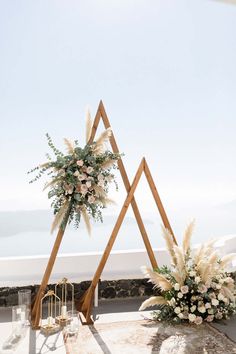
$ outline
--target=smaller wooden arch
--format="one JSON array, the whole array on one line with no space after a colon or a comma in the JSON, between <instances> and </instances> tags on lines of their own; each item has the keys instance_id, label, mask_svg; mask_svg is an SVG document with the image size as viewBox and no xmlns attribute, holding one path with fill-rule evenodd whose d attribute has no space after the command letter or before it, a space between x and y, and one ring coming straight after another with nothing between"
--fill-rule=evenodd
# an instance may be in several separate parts
<instances>
[{"instance_id":1,"label":"smaller wooden arch","mask_svg":"<svg viewBox=\"0 0 236 354\"><path fill-rule=\"evenodd\" d=\"M153 179L149 167L144 157L139 166L135 176L132 184L120 212L104 252L89 288L81 298L77 305L77 307L80 312L80 317L82 324L92 324L93 322L91 317L91 313L94 295L95 290L107 261L115 241L118 233L123 222L129 206L134 197L134 194L143 173L145 175L151 191L159 212L163 221L163 216L166 216L165 211L158 193ZM177 244L174 234L169 226L174 242Z\"/></svg>"}]
</instances>

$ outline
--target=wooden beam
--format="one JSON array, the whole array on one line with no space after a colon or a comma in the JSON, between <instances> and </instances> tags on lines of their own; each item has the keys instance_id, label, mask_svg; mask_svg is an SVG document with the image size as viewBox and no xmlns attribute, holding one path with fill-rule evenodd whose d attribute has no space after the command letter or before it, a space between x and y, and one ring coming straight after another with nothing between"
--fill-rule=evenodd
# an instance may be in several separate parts
<instances>
[{"instance_id":1,"label":"wooden beam","mask_svg":"<svg viewBox=\"0 0 236 354\"><path fill-rule=\"evenodd\" d=\"M32 328L35 329L39 329L40 315L41 300L44 295L45 290L47 286L53 268L61 243L69 217L69 211L68 209L64 222L64 228L60 227L58 231L50 257L41 283L40 287L38 291L34 302L33 305L31 313L31 318Z\"/></svg>"},{"instance_id":2,"label":"wooden beam","mask_svg":"<svg viewBox=\"0 0 236 354\"><path fill-rule=\"evenodd\" d=\"M175 243L176 245L177 243L177 242L170 224L164 208L156 187L146 160L144 158L144 171L153 196L155 201L161 217L164 225L170 232L172 236Z\"/></svg>"}]
</instances>

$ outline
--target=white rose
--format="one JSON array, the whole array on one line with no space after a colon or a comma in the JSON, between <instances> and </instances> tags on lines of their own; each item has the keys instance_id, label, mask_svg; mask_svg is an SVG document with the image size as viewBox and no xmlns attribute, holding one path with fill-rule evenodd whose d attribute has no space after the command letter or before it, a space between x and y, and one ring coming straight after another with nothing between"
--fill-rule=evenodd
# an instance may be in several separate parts
<instances>
[{"instance_id":1,"label":"white rose","mask_svg":"<svg viewBox=\"0 0 236 354\"><path fill-rule=\"evenodd\" d=\"M105 180L104 179L104 176L101 174L98 175L98 180L101 181Z\"/></svg>"},{"instance_id":2,"label":"white rose","mask_svg":"<svg viewBox=\"0 0 236 354\"><path fill-rule=\"evenodd\" d=\"M87 181L86 184L86 185L89 189L91 186L91 181Z\"/></svg>"},{"instance_id":3,"label":"white rose","mask_svg":"<svg viewBox=\"0 0 236 354\"><path fill-rule=\"evenodd\" d=\"M195 282L198 284L201 280L202 279L198 276L196 277L195 278Z\"/></svg>"},{"instance_id":4,"label":"white rose","mask_svg":"<svg viewBox=\"0 0 236 354\"><path fill-rule=\"evenodd\" d=\"M215 293L213 292L209 294L210 299L215 299L216 297Z\"/></svg>"},{"instance_id":5,"label":"white rose","mask_svg":"<svg viewBox=\"0 0 236 354\"><path fill-rule=\"evenodd\" d=\"M78 178L81 182L82 181L86 179L86 175L84 174L80 174L79 176L78 174Z\"/></svg>"},{"instance_id":6,"label":"white rose","mask_svg":"<svg viewBox=\"0 0 236 354\"><path fill-rule=\"evenodd\" d=\"M196 276L196 272L194 271L190 271L189 275L192 277Z\"/></svg>"},{"instance_id":7,"label":"white rose","mask_svg":"<svg viewBox=\"0 0 236 354\"><path fill-rule=\"evenodd\" d=\"M209 308L207 312L210 314L214 314L214 310L211 308L210 310Z\"/></svg>"},{"instance_id":8,"label":"white rose","mask_svg":"<svg viewBox=\"0 0 236 354\"><path fill-rule=\"evenodd\" d=\"M174 286L174 288L177 292L178 291L180 290L180 286L177 282Z\"/></svg>"},{"instance_id":9,"label":"white rose","mask_svg":"<svg viewBox=\"0 0 236 354\"><path fill-rule=\"evenodd\" d=\"M203 284L198 287L198 291L201 293L203 293L207 292L207 287Z\"/></svg>"},{"instance_id":10,"label":"white rose","mask_svg":"<svg viewBox=\"0 0 236 354\"><path fill-rule=\"evenodd\" d=\"M217 290L221 289L221 284L217 284L216 287L216 289L219 289Z\"/></svg>"},{"instance_id":11,"label":"white rose","mask_svg":"<svg viewBox=\"0 0 236 354\"><path fill-rule=\"evenodd\" d=\"M213 298L211 301L212 305L217 306L219 305L219 301L218 300Z\"/></svg>"},{"instance_id":12,"label":"white rose","mask_svg":"<svg viewBox=\"0 0 236 354\"><path fill-rule=\"evenodd\" d=\"M222 319L223 316L221 312L217 312L219 313L216 313L215 318L218 319Z\"/></svg>"},{"instance_id":13,"label":"white rose","mask_svg":"<svg viewBox=\"0 0 236 354\"><path fill-rule=\"evenodd\" d=\"M212 322L214 318L214 315L208 315L206 319L207 322Z\"/></svg>"},{"instance_id":14,"label":"white rose","mask_svg":"<svg viewBox=\"0 0 236 354\"><path fill-rule=\"evenodd\" d=\"M87 190L88 190L86 185L84 184L82 184L81 187L81 191L83 192L87 192Z\"/></svg>"},{"instance_id":15,"label":"white rose","mask_svg":"<svg viewBox=\"0 0 236 354\"><path fill-rule=\"evenodd\" d=\"M189 314L188 318L190 322L194 322L196 319L196 315L192 314Z\"/></svg>"},{"instance_id":16,"label":"white rose","mask_svg":"<svg viewBox=\"0 0 236 354\"><path fill-rule=\"evenodd\" d=\"M172 297L170 301L169 300L169 305L173 307L174 305L175 307L176 302L175 298Z\"/></svg>"},{"instance_id":17,"label":"white rose","mask_svg":"<svg viewBox=\"0 0 236 354\"><path fill-rule=\"evenodd\" d=\"M203 321L201 317L199 315L197 318L196 316L195 323L195 324L200 325L202 322Z\"/></svg>"},{"instance_id":18,"label":"white rose","mask_svg":"<svg viewBox=\"0 0 236 354\"><path fill-rule=\"evenodd\" d=\"M206 311L206 309L204 305L200 307L198 307L198 311L201 313L205 313Z\"/></svg>"},{"instance_id":19,"label":"white rose","mask_svg":"<svg viewBox=\"0 0 236 354\"><path fill-rule=\"evenodd\" d=\"M183 298L183 295L180 291L177 295L179 299L180 297L180 299Z\"/></svg>"},{"instance_id":20,"label":"white rose","mask_svg":"<svg viewBox=\"0 0 236 354\"><path fill-rule=\"evenodd\" d=\"M224 279L220 279L219 282L221 284L225 283L224 282Z\"/></svg>"},{"instance_id":21,"label":"white rose","mask_svg":"<svg viewBox=\"0 0 236 354\"><path fill-rule=\"evenodd\" d=\"M211 308L211 304L209 302L205 304L205 308L207 309Z\"/></svg>"},{"instance_id":22,"label":"white rose","mask_svg":"<svg viewBox=\"0 0 236 354\"><path fill-rule=\"evenodd\" d=\"M76 162L78 166L83 166L84 162L83 164L83 160L79 160Z\"/></svg>"},{"instance_id":23,"label":"white rose","mask_svg":"<svg viewBox=\"0 0 236 354\"><path fill-rule=\"evenodd\" d=\"M181 310L180 307L176 307L174 310L175 313L178 314L182 311Z\"/></svg>"},{"instance_id":24,"label":"white rose","mask_svg":"<svg viewBox=\"0 0 236 354\"><path fill-rule=\"evenodd\" d=\"M192 305L194 306L191 306L190 311L193 312L196 310L196 305Z\"/></svg>"},{"instance_id":25,"label":"white rose","mask_svg":"<svg viewBox=\"0 0 236 354\"><path fill-rule=\"evenodd\" d=\"M223 301L224 299L224 295L220 293L218 295L218 299L219 301Z\"/></svg>"},{"instance_id":26,"label":"white rose","mask_svg":"<svg viewBox=\"0 0 236 354\"><path fill-rule=\"evenodd\" d=\"M94 196L89 196L88 201L90 203L94 203L95 201L95 200Z\"/></svg>"},{"instance_id":27,"label":"white rose","mask_svg":"<svg viewBox=\"0 0 236 354\"><path fill-rule=\"evenodd\" d=\"M183 286L181 287L181 291L183 294L187 294L189 290L188 286Z\"/></svg>"},{"instance_id":28,"label":"white rose","mask_svg":"<svg viewBox=\"0 0 236 354\"><path fill-rule=\"evenodd\" d=\"M89 174L93 172L93 167L89 166L86 170L87 173Z\"/></svg>"},{"instance_id":29,"label":"white rose","mask_svg":"<svg viewBox=\"0 0 236 354\"><path fill-rule=\"evenodd\" d=\"M184 315L181 313L179 313L178 316L180 319L183 319Z\"/></svg>"}]
</instances>

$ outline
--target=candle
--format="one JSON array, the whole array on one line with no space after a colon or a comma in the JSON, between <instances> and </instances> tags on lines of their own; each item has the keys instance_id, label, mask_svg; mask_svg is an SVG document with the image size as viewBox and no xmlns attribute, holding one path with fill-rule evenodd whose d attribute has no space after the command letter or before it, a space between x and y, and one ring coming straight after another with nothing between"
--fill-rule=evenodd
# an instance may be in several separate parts
<instances>
[{"instance_id":1,"label":"candle","mask_svg":"<svg viewBox=\"0 0 236 354\"><path fill-rule=\"evenodd\" d=\"M25 312L21 312L20 317L21 322L22 320L22 323L25 323Z\"/></svg>"},{"instance_id":2,"label":"candle","mask_svg":"<svg viewBox=\"0 0 236 354\"><path fill-rule=\"evenodd\" d=\"M22 322L21 321L17 321L15 325L15 334L16 336L20 336L21 335L22 327Z\"/></svg>"},{"instance_id":3,"label":"candle","mask_svg":"<svg viewBox=\"0 0 236 354\"><path fill-rule=\"evenodd\" d=\"M47 323L50 328L53 324L53 317L49 316L47 319Z\"/></svg>"},{"instance_id":4,"label":"candle","mask_svg":"<svg viewBox=\"0 0 236 354\"><path fill-rule=\"evenodd\" d=\"M71 322L70 325L70 327L69 328L71 333L74 333L76 331L76 327L75 323Z\"/></svg>"},{"instance_id":5,"label":"candle","mask_svg":"<svg viewBox=\"0 0 236 354\"><path fill-rule=\"evenodd\" d=\"M67 306L65 305L64 304L61 308L61 317L64 319L68 318L67 317Z\"/></svg>"}]
</instances>

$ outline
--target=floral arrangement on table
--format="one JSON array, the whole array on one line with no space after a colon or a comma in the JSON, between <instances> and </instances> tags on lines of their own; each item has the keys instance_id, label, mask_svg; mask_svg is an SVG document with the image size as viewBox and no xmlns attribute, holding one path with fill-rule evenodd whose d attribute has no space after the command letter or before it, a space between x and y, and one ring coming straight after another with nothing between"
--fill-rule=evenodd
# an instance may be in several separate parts
<instances>
[{"instance_id":1,"label":"floral arrangement on table","mask_svg":"<svg viewBox=\"0 0 236 354\"><path fill-rule=\"evenodd\" d=\"M177 246L174 242L173 238L169 231L163 227L163 233L172 262L171 269L166 266L153 270L147 267L141 267L146 277L154 284L154 288L159 290L160 295L154 296L143 302L139 310L143 310L148 307L157 305L157 311L153 311L153 318L158 321L163 321L177 323L185 322L200 325L203 321L210 322L214 320L227 319L236 312L235 300L236 290L234 281L230 274L225 271L226 267L236 255L236 254L230 254L220 258L216 250L213 248L215 241L210 241L202 245L196 250L193 251L190 246L190 241L193 229L194 221L187 228L185 232L182 247Z\"/></svg>"},{"instance_id":2,"label":"floral arrangement on table","mask_svg":"<svg viewBox=\"0 0 236 354\"><path fill-rule=\"evenodd\" d=\"M95 142L90 142L92 127L92 122L89 111L87 112L86 131L86 144L84 148L79 147L78 141L71 141L64 139L67 149L67 153L65 154L58 150L54 145L50 136L46 134L49 146L52 150L56 159L53 160L49 154L46 155L49 161L36 167L27 173L36 172L36 177L29 182L32 183L40 178L46 171L50 177L50 181L46 184L44 189L49 188L48 197L53 200L51 206L53 206L55 218L51 229L52 233L58 226L64 228L68 219L69 223L73 220L76 228L80 225L81 215L83 217L89 233L91 232L90 217L96 220L102 221L102 209L109 203L114 202L108 198L109 183L114 182L117 190L118 188L112 169L117 168L116 162L122 156L117 153L113 153L106 148L106 143L109 139L112 133L110 128L106 129Z\"/></svg>"}]
</instances>

